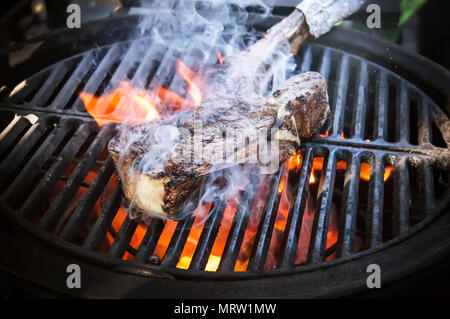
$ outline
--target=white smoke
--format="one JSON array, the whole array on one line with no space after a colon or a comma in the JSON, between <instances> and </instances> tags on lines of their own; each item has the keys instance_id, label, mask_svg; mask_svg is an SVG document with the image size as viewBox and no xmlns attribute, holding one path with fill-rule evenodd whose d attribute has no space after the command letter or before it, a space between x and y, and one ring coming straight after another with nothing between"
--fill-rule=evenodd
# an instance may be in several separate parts
<instances>
[{"instance_id":1,"label":"white smoke","mask_svg":"<svg viewBox=\"0 0 450 319\"><path fill-rule=\"evenodd\" d=\"M270 7L261 0L228 1L224 0L193 1L159 0L155 1L142 1L147 14L143 15L136 31L142 35L150 35L149 47L144 49L149 56L154 49L156 56L161 57L158 69L148 86L144 87L145 80L137 79L134 83L138 89L145 89L151 94L157 86L165 86L181 95L186 95L186 83L175 74L175 62L178 58L195 70L198 77L202 78L207 85L203 100L204 104L209 106L208 101L212 101L210 109L203 109L204 113L213 112L217 105L222 108L231 107L236 101L250 103L256 99L269 94L274 90L293 73L295 65L289 53L289 44L267 49L272 52L260 62L256 60L246 65L233 65L232 57L260 39L261 34L250 27L251 14L248 9L253 8L261 18L270 14ZM136 129L130 130L128 123L118 127L118 137L120 153L119 168L129 146L135 143L148 143L148 151L135 167L143 171L162 170L169 156L178 142L180 133L175 125L162 125L150 131ZM213 166L209 175L205 177L199 190L187 201L183 208L184 215L194 211L197 205L219 199L224 201L236 195L245 188L253 171L244 165L239 165L223 170L218 162L217 167ZM217 53L224 55L226 68L218 68ZM163 119L169 119L173 114L161 110Z\"/></svg>"}]
</instances>

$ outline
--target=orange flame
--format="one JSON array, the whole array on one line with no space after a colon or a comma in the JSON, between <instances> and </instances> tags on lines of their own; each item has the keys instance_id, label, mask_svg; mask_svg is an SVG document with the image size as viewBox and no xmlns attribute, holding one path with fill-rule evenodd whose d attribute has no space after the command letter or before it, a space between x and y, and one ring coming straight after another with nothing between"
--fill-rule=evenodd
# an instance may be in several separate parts
<instances>
[{"instance_id":1,"label":"orange flame","mask_svg":"<svg viewBox=\"0 0 450 319\"><path fill-rule=\"evenodd\" d=\"M223 64L224 57L223 56L220 52L216 51L217 58L220 64Z\"/></svg>"},{"instance_id":2,"label":"orange flame","mask_svg":"<svg viewBox=\"0 0 450 319\"><path fill-rule=\"evenodd\" d=\"M101 97L97 97L87 92L80 92L79 97L84 102L86 110L97 122L100 127L107 123L112 122L128 122L132 124L138 124L146 121L150 121L159 117L159 112L149 95L144 92L136 92L128 82L122 82L116 90L108 94Z\"/></svg>"},{"instance_id":3,"label":"orange flame","mask_svg":"<svg viewBox=\"0 0 450 319\"><path fill-rule=\"evenodd\" d=\"M162 260L169 246L171 240L176 228L178 222L173 220L167 220L167 221L155 247L153 254L156 255Z\"/></svg>"},{"instance_id":4,"label":"orange flame","mask_svg":"<svg viewBox=\"0 0 450 319\"><path fill-rule=\"evenodd\" d=\"M171 106L174 110L178 110L188 103L185 99L175 92L172 91L164 87L157 86L159 87L156 89L159 100L164 102L164 104L171 105Z\"/></svg>"},{"instance_id":5,"label":"orange flame","mask_svg":"<svg viewBox=\"0 0 450 319\"><path fill-rule=\"evenodd\" d=\"M284 177L283 175L283 177L280 181L278 188L278 192L280 195L283 191L284 185L286 179Z\"/></svg>"},{"instance_id":6,"label":"orange flame","mask_svg":"<svg viewBox=\"0 0 450 319\"><path fill-rule=\"evenodd\" d=\"M195 85L194 81L196 78L196 74L184 64L181 60L177 60L176 70L180 75L186 82L188 85L188 94L194 99L193 104L194 106L198 106L202 100L202 96L200 90L196 84Z\"/></svg>"},{"instance_id":7,"label":"orange flame","mask_svg":"<svg viewBox=\"0 0 450 319\"><path fill-rule=\"evenodd\" d=\"M201 80L197 78L195 73L180 60L176 60L176 69L179 74L187 84L187 93L192 98L186 99L175 92L161 86L156 86L152 92L136 89L127 81L122 81L115 90L105 95L99 97L87 92L80 92L79 97L83 102L87 111L96 121L99 127L111 122L137 124L154 120L160 117L161 105L169 105L169 111L173 112L181 110L186 107L194 108L200 104L202 100L202 95L200 89Z\"/></svg>"}]
</instances>

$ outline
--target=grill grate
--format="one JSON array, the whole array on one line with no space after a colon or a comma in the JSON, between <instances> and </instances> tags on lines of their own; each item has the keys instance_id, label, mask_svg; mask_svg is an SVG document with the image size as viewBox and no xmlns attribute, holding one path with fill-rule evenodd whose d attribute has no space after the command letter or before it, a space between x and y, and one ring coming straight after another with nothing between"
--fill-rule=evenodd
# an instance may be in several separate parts
<instances>
[{"instance_id":1,"label":"grill grate","mask_svg":"<svg viewBox=\"0 0 450 319\"><path fill-rule=\"evenodd\" d=\"M256 232L250 240L246 236L252 223L255 198L260 190L256 181L252 181L240 197L215 276L239 276L243 272L235 272L244 244L251 243L245 275L265 273L274 274L310 269L331 261L338 262L385 247L396 239L404 238L425 225L449 203L448 171L442 169L442 162L448 160L448 140L443 132L449 121L441 109L415 86L383 67L338 49L318 43L311 43L296 57L299 71L316 70L327 78L332 113L323 133L302 144L302 164L296 172L289 171L288 181L293 181L289 208L282 232L276 228L282 195L278 190L284 172L283 166L270 179L267 194ZM175 58L182 55L174 49L152 44L152 40L147 38L95 49L55 64L27 79L16 87L1 103L1 113L16 112L20 114L7 123L0 137L0 174L2 178L0 201L2 209L23 222L29 223L36 234L50 233L55 244L79 254L89 254L93 259L108 258L114 262L126 258L129 264L145 264L178 275L203 274L224 219L227 202L214 202L201 231L187 271L178 267L183 250L189 243L192 227L198 224L194 216L179 222L164 222L155 218L145 227L126 217L116 228L112 226L121 213L122 196L112 162L107 156L106 144L114 133L114 124L99 129L84 110L84 106L76 96L80 90L99 94L110 91L128 77L132 84L148 88L158 84L167 84L172 90L180 87L175 78L161 78L164 68L173 68ZM299 258L299 242L306 239L302 233L309 222L311 226L305 259ZM281 235L271 272L266 267L274 238ZM317 159L323 160L318 183L310 185L309 181ZM337 243L327 248L330 226L334 219L337 224ZM156 251L163 235L172 229L173 234L165 239L165 251L158 257ZM137 232L143 230L145 234L137 247L131 243ZM370 167L370 178L367 182L360 178L363 167ZM184 60L189 66L194 60L194 50L188 50L191 54ZM315 207L310 221L308 211L311 196ZM393 166L392 176L385 182L385 169ZM347 166L343 173L337 169L342 161ZM109 237L109 249L102 250ZM36 114L39 119L30 118L29 113ZM100 206L99 214L92 213Z\"/></svg>"}]
</instances>

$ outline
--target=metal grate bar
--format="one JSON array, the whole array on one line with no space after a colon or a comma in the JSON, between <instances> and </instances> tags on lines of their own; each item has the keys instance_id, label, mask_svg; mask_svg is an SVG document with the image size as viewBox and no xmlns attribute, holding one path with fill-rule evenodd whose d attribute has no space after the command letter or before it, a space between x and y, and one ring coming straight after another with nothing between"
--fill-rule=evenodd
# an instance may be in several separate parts
<instances>
[{"instance_id":1,"label":"metal grate bar","mask_svg":"<svg viewBox=\"0 0 450 319\"><path fill-rule=\"evenodd\" d=\"M149 258L153 252L156 246L160 236L164 228L164 223L162 219L157 218L153 218L149 226L140 246L134 259L139 262L147 262Z\"/></svg>"},{"instance_id":2,"label":"metal grate bar","mask_svg":"<svg viewBox=\"0 0 450 319\"><path fill-rule=\"evenodd\" d=\"M84 140L85 141L89 134L92 122L90 123L85 123L81 124L69 142L65 146L61 153L54 162L52 166L41 180L39 184L33 191L22 208L23 215L28 218L35 211L42 199L47 197L52 187L56 182L60 175L63 173L64 169L73 158L79 150Z\"/></svg>"},{"instance_id":3,"label":"metal grate bar","mask_svg":"<svg viewBox=\"0 0 450 319\"><path fill-rule=\"evenodd\" d=\"M45 229L48 230L54 227L60 217L64 212L65 208L83 181L89 170L95 162L98 156L104 149L112 134L114 127L113 125L105 125L91 144L81 161L80 161L70 177L54 201L49 209L44 215L40 222L40 226Z\"/></svg>"},{"instance_id":4,"label":"metal grate bar","mask_svg":"<svg viewBox=\"0 0 450 319\"><path fill-rule=\"evenodd\" d=\"M16 140L23 131L31 126L30 121L23 117L15 117L11 122L0 134L0 156L8 149L10 148L12 143Z\"/></svg>"},{"instance_id":5,"label":"metal grate bar","mask_svg":"<svg viewBox=\"0 0 450 319\"><path fill-rule=\"evenodd\" d=\"M51 102L50 109L64 109L72 97L76 93L75 91L91 68L95 65L95 59L94 52L90 52L85 55L76 68L72 74L53 101L48 101Z\"/></svg>"},{"instance_id":6,"label":"metal grate bar","mask_svg":"<svg viewBox=\"0 0 450 319\"><path fill-rule=\"evenodd\" d=\"M127 79L127 76L133 67L134 64L141 58L139 50L141 48L143 40L142 39L139 41L134 41L128 49L124 56L120 60L120 62L117 68L114 72L111 78L108 82L106 87L105 92L112 90L118 86L123 81ZM110 96L107 98L111 101L115 96ZM105 105L109 104L105 101Z\"/></svg>"},{"instance_id":7,"label":"metal grate bar","mask_svg":"<svg viewBox=\"0 0 450 319\"><path fill-rule=\"evenodd\" d=\"M82 199L59 235L66 241L73 242L80 231L98 199L107 185L107 183L114 171L114 166L110 157L108 157Z\"/></svg>"},{"instance_id":8,"label":"metal grate bar","mask_svg":"<svg viewBox=\"0 0 450 319\"><path fill-rule=\"evenodd\" d=\"M245 233L248 223L252 205L255 195L256 190L258 186L255 180L256 178L251 179L242 196L234 217L233 223L230 230L218 270L221 271L233 271L239 254L239 250L242 244Z\"/></svg>"},{"instance_id":9,"label":"metal grate bar","mask_svg":"<svg viewBox=\"0 0 450 319\"><path fill-rule=\"evenodd\" d=\"M270 182L269 193L263 211L263 213L254 244L251 258L249 262L248 269L251 271L259 272L263 270L264 265L269 247L280 199L281 199L281 195L278 191L278 186L280 182L284 165L280 165L278 172L274 174Z\"/></svg>"},{"instance_id":10,"label":"metal grate bar","mask_svg":"<svg viewBox=\"0 0 450 319\"><path fill-rule=\"evenodd\" d=\"M368 81L368 76L367 63L362 61L360 68L359 80L358 93L356 107L356 113L355 120L353 124L354 128L354 136L359 139L364 139L365 123L365 119L368 101L367 97Z\"/></svg>"},{"instance_id":11,"label":"metal grate bar","mask_svg":"<svg viewBox=\"0 0 450 319\"><path fill-rule=\"evenodd\" d=\"M371 164L370 171L369 194L367 211L365 241L368 248L373 247L381 243L383 239L383 209L384 187L384 164L382 158L375 156L374 162Z\"/></svg>"},{"instance_id":12,"label":"metal grate bar","mask_svg":"<svg viewBox=\"0 0 450 319\"><path fill-rule=\"evenodd\" d=\"M147 89L153 89L158 86L166 83L174 74L174 66L176 50L171 47L167 48L167 52L161 60L157 69L149 84L147 85Z\"/></svg>"},{"instance_id":13,"label":"metal grate bar","mask_svg":"<svg viewBox=\"0 0 450 319\"><path fill-rule=\"evenodd\" d=\"M70 60L67 62L58 64L57 66L47 78L43 85L41 86L39 90L34 96L30 103L30 104L38 106L43 106L48 100L52 95L59 84L70 70L73 65L76 61Z\"/></svg>"},{"instance_id":14,"label":"metal grate bar","mask_svg":"<svg viewBox=\"0 0 450 319\"><path fill-rule=\"evenodd\" d=\"M103 58L98 66L85 85L82 90L89 93L93 94L96 92L103 81L106 78L111 67L118 58L121 52L121 47L117 44L112 45L106 54ZM80 99L76 99L71 109L83 112L85 111L85 107L83 103Z\"/></svg>"},{"instance_id":15,"label":"metal grate bar","mask_svg":"<svg viewBox=\"0 0 450 319\"><path fill-rule=\"evenodd\" d=\"M17 168L21 163L30 151L42 137L46 132L48 128L44 123L36 123L30 127L25 134L5 159L2 163L0 167L0 175L2 178L0 185L9 180L9 177L16 172Z\"/></svg>"},{"instance_id":16,"label":"metal grate bar","mask_svg":"<svg viewBox=\"0 0 450 319\"><path fill-rule=\"evenodd\" d=\"M306 72L310 70L312 62L312 46L310 45L308 45L303 56L303 60L301 66L301 73Z\"/></svg>"},{"instance_id":17,"label":"metal grate bar","mask_svg":"<svg viewBox=\"0 0 450 319\"><path fill-rule=\"evenodd\" d=\"M122 199L122 194L121 185L117 185L113 191L105 207L102 211L100 215L97 219L90 232L83 245L91 250L97 251L101 243L104 239L107 232L120 206Z\"/></svg>"},{"instance_id":18,"label":"metal grate bar","mask_svg":"<svg viewBox=\"0 0 450 319\"><path fill-rule=\"evenodd\" d=\"M138 224L127 216L115 238L115 239L108 253L108 255L121 258L124 254Z\"/></svg>"},{"instance_id":19,"label":"metal grate bar","mask_svg":"<svg viewBox=\"0 0 450 319\"><path fill-rule=\"evenodd\" d=\"M6 194L7 202L15 202L20 190L25 191L23 185L28 185L35 177L44 164L53 153L64 138L69 132L69 128L70 124L66 121L62 124L60 129L53 129L33 155L26 165L21 171L9 188Z\"/></svg>"},{"instance_id":20,"label":"metal grate bar","mask_svg":"<svg viewBox=\"0 0 450 319\"><path fill-rule=\"evenodd\" d=\"M432 136L431 125L430 111L431 107L424 99L423 96L419 101L419 109L420 115L418 121L418 144L421 145L430 145L432 140L431 137Z\"/></svg>"},{"instance_id":21,"label":"metal grate bar","mask_svg":"<svg viewBox=\"0 0 450 319\"><path fill-rule=\"evenodd\" d=\"M161 264L162 268L170 268L175 267L183 250L183 248L189 235L189 233L195 219L195 216L191 216L179 222L178 223L171 239L171 240Z\"/></svg>"},{"instance_id":22,"label":"metal grate bar","mask_svg":"<svg viewBox=\"0 0 450 319\"><path fill-rule=\"evenodd\" d=\"M425 160L423 165L421 167L423 178L423 185L425 200L425 207L426 207L425 211L427 215L435 211L434 204L434 197L435 193L434 184L434 179L431 164L427 161Z\"/></svg>"},{"instance_id":23,"label":"metal grate bar","mask_svg":"<svg viewBox=\"0 0 450 319\"><path fill-rule=\"evenodd\" d=\"M195 63L199 63L204 62L199 59L195 57L194 52L195 54L196 47L194 44L187 49L187 53L183 56L183 63L191 69L194 64ZM179 92L177 93L182 93L183 88L185 83L184 79L179 76L175 76L175 73L168 88L172 91ZM183 94L180 95L183 96Z\"/></svg>"},{"instance_id":24,"label":"metal grate bar","mask_svg":"<svg viewBox=\"0 0 450 319\"><path fill-rule=\"evenodd\" d=\"M432 136L432 144L436 147L447 149L450 147L450 135L448 132L448 126L449 120L446 114L442 109L438 108L432 108L431 111L432 120L435 127L436 131L433 130L433 134L436 134L436 136ZM438 141L440 138L440 142Z\"/></svg>"},{"instance_id":25,"label":"metal grate bar","mask_svg":"<svg viewBox=\"0 0 450 319\"><path fill-rule=\"evenodd\" d=\"M322 173L320 180L317 203L320 203L319 210L315 212L311 235L311 239L308 255L308 262L316 263L322 261L324 258L324 254L326 242L332 199L336 172L336 166L337 160L334 150L329 152L326 168Z\"/></svg>"},{"instance_id":26,"label":"metal grate bar","mask_svg":"<svg viewBox=\"0 0 450 319\"><path fill-rule=\"evenodd\" d=\"M160 44L155 44L150 47L147 51L143 59L135 73L131 81L133 87L137 87L144 88L146 85L147 78L152 69L154 69L159 62L163 57L166 50L166 47Z\"/></svg>"},{"instance_id":27,"label":"metal grate bar","mask_svg":"<svg viewBox=\"0 0 450 319\"><path fill-rule=\"evenodd\" d=\"M331 53L329 48L327 46L324 50L322 57L321 63L320 70L319 72L324 76L327 82L329 78L331 70Z\"/></svg>"},{"instance_id":28,"label":"metal grate bar","mask_svg":"<svg viewBox=\"0 0 450 319\"><path fill-rule=\"evenodd\" d=\"M132 68L134 63L138 61L142 58L141 54L138 50L141 48L144 41L142 40L140 41L134 41L129 48L126 53L124 57L122 58L120 63L109 82L107 90L117 86L121 82L127 78L127 75ZM149 40L143 39L147 41Z\"/></svg>"},{"instance_id":29,"label":"metal grate bar","mask_svg":"<svg viewBox=\"0 0 450 319\"><path fill-rule=\"evenodd\" d=\"M337 252L337 256L338 258L351 256L352 255L355 232L359 193L358 193L360 177L361 162L359 154L353 153L350 162L346 165L350 168L346 170L344 180L344 188L340 221L339 226L340 224Z\"/></svg>"},{"instance_id":30,"label":"metal grate bar","mask_svg":"<svg viewBox=\"0 0 450 319\"><path fill-rule=\"evenodd\" d=\"M409 202L410 198L409 189L409 178L408 165L407 158L402 158L397 164L394 171L394 206L393 229L394 235L403 234L407 232L409 225Z\"/></svg>"},{"instance_id":31,"label":"metal grate bar","mask_svg":"<svg viewBox=\"0 0 450 319\"><path fill-rule=\"evenodd\" d=\"M388 84L387 75L384 70L380 70L379 77L379 81L377 81L376 90L376 107L378 110L378 114L377 121L378 119L377 128L377 133L378 139L385 139L387 136L387 116L388 94Z\"/></svg>"},{"instance_id":32,"label":"metal grate bar","mask_svg":"<svg viewBox=\"0 0 450 319\"><path fill-rule=\"evenodd\" d=\"M304 152L302 162L302 166L298 182L299 183L296 195L297 196L290 201L295 203L291 211L292 211L288 216L285 229L287 230L287 235L284 236L283 242L281 248L280 267L290 268L294 266L300 230L302 226L303 216L306 204L309 187L309 179L312 166L312 152L311 148L307 148Z\"/></svg>"},{"instance_id":33,"label":"metal grate bar","mask_svg":"<svg viewBox=\"0 0 450 319\"><path fill-rule=\"evenodd\" d=\"M219 229L225 209L227 205L227 201L217 200L213 203L213 206L210 211L206 220L200 237L190 265L190 269L198 270L206 268L205 267Z\"/></svg>"},{"instance_id":34,"label":"metal grate bar","mask_svg":"<svg viewBox=\"0 0 450 319\"><path fill-rule=\"evenodd\" d=\"M340 71L337 94L336 93L335 111L330 118L330 122L332 121L333 124L332 129L332 135L336 137L340 136L343 126L344 110L345 110L347 91L348 87L349 71L350 73L349 57L346 55L344 55L341 62Z\"/></svg>"},{"instance_id":35,"label":"metal grate bar","mask_svg":"<svg viewBox=\"0 0 450 319\"><path fill-rule=\"evenodd\" d=\"M400 99L396 99L400 104L396 106L397 111L398 113L396 126L399 131L399 141L405 143L409 143L410 139L410 103L408 89L403 80L400 87Z\"/></svg>"},{"instance_id":36,"label":"metal grate bar","mask_svg":"<svg viewBox=\"0 0 450 319\"><path fill-rule=\"evenodd\" d=\"M38 73L23 81L15 87L9 97L10 102L16 104L20 104L24 103L27 99L29 97L40 88L42 83L45 82L45 78L46 78L55 70L56 66L50 66L49 68L42 71ZM23 82L26 84L22 86Z\"/></svg>"}]
</instances>

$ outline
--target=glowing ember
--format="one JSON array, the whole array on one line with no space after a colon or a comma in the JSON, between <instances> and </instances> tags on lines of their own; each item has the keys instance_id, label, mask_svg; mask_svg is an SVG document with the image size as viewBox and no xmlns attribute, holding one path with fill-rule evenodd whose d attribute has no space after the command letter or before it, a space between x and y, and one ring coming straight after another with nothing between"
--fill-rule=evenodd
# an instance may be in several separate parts
<instances>
[{"instance_id":1,"label":"glowing ember","mask_svg":"<svg viewBox=\"0 0 450 319\"><path fill-rule=\"evenodd\" d=\"M154 250L153 254L157 256L162 260L164 257L171 240L174 232L178 223L179 222L177 222L173 220L167 220L167 221L163 230L159 238L156 246Z\"/></svg>"},{"instance_id":2,"label":"glowing ember","mask_svg":"<svg viewBox=\"0 0 450 319\"><path fill-rule=\"evenodd\" d=\"M269 247L269 249L266 261L264 268L268 270L276 268L277 264L278 257L281 247L284 232L286 225L289 212L291 197L292 199L292 187L287 183L289 175L293 173L297 170L297 166L299 155L294 155L288 160L288 165L284 164L283 171L282 179L284 185L288 185L282 191L280 201L272 235Z\"/></svg>"},{"instance_id":3,"label":"glowing ember","mask_svg":"<svg viewBox=\"0 0 450 319\"><path fill-rule=\"evenodd\" d=\"M141 224L139 224L136 229L129 243L130 246L135 249L138 249L144 237L147 230L147 227ZM120 228L125 220L127 213L126 208L120 207L114 219L113 218L112 226L116 233L119 232ZM122 258L122 259L127 260L133 260L135 256L126 251ZM110 246L112 245L115 239L108 231L106 238Z\"/></svg>"},{"instance_id":4,"label":"glowing ember","mask_svg":"<svg viewBox=\"0 0 450 319\"><path fill-rule=\"evenodd\" d=\"M321 157L315 157L313 163L313 167L310 175L309 182L310 184L314 184L316 182L315 175L315 170L321 170L323 167L323 158Z\"/></svg>"},{"instance_id":5,"label":"glowing ember","mask_svg":"<svg viewBox=\"0 0 450 319\"><path fill-rule=\"evenodd\" d=\"M298 174L302 166L302 157L300 153L293 156L283 164L283 170L278 189L280 200L265 266L267 270L276 268L290 210L294 187L291 182L298 179ZM247 227L235 266L233 271L246 271L248 266L267 195L270 176L268 176L260 182L251 210ZM205 268L206 271L217 271L219 267L229 234L232 226L239 200L237 197L229 200ZM189 269L194 254L201 236L208 213L211 207L209 202L195 211L195 219L187 240L176 267L182 269ZM317 196L308 192L298 244L295 265L306 261L309 246ZM169 246L178 223L177 221L167 220L153 253L163 260ZM331 209L325 249L329 249L337 243L339 234L336 208L333 203ZM129 246L138 250L147 231L147 226L139 224L129 242ZM310 183L316 183L319 176L323 169L324 157L315 157L313 163L313 167L310 178ZM120 207L112 222L112 227L116 233L119 232L127 216L125 207ZM115 239L114 232L107 232L105 239L99 248L99 252L106 253L113 244ZM363 162L361 165L360 180L369 181L371 172L370 164ZM91 184L97 175L100 166L90 171L83 182L87 185ZM105 200L109 197L118 183L118 178L114 175L108 186ZM69 217L77 203L88 189L80 188L80 194L75 197L74 205L70 204L67 213ZM347 163L341 160L336 163L336 170L347 170ZM385 181L389 178L394 168L386 165L384 175ZM100 199L94 208L96 218L101 214ZM126 260L131 260L135 257L129 252L125 252L122 258ZM335 258L335 253L326 255L326 260L331 260ZM70 174L76 165L69 165L66 173ZM62 223L56 227L56 232L64 226Z\"/></svg>"},{"instance_id":6,"label":"glowing ember","mask_svg":"<svg viewBox=\"0 0 450 319\"><path fill-rule=\"evenodd\" d=\"M201 207L194 213L196 217L194 221L188 237L176 267L182 269L189 269L190 264L192 259L204 226L208 213L211 207L212 203L208 203Z\"/></svg>"},{"instance_id":7,"label":"glowing ember","mask_svg":"<svg viewBox=\"0 0 450 319\"><path fill-rule=\"evenodd\" d=\"M267 178L263 178L258 187L256 194L258 194L253 201L246 231L245 231L243 240L235 266L233 271L246 271L248 266L253 245L255 240L258 227L263 211L265 200L266 195L267 197L269 186L269 176L265 177Z\"/></svg>"},{"instance_id":8,"label":"glowing ember","mask_svg":"<svg viewBox=\"0 0 450 319\"><path fill-rule=\"evenodd\" d=\"M316 181L315 174L314 170L322 170L323 166L323 157L315 157L313 163L313 168L311 172L309 182L310 184L314 184ZM370 179L370 174L371 170L370 168L370 164L362 161L361 166L360 175L360 179L361 179L365 181L369 181ZM394 169L393 166L386 166L385 168L384 177L384 181L385 181L389 178L391 174ZM347 166L347 162L340 160L342 161L338 161L337 165L337 169L340 170L346 170Z\"/></svg>"},{"instance_id":9,"label":"glowing ember","mask_svg":"<svg viewBox=\"0 0 450 319\"><path fill-rule=\"evenodd\" d=\"M215 240L207 263L205 269L207 271L217 271L220 264L221 259L225 246L233 221L238 203L237 200L232 199L228 203L224 213L218 233Z\"/></svg>"},{"instance_id":10,"label":"glowing ember","mask_svg":"<svg viewBox=\"0 0 450 319\"><path fill-rule=\"evenodd\" d=\"M298 172L302 165L302 157L300 153L291 157L283 166L283 171L277 191L281 196L265 266L266 270L276 268L278 256L284 234L293 192L292 185L288 182L290 174ZM234 270L239 271L246 271L247 269L264 205L264 200L268 189L267 182L260 185L257 198L255 198L251 212L249 223L245 233L243 241ZM232 225L238 203L237 199L232 199L228 203L216 238L213 245L205 270L210 271L217 271ZM190 265L203 229L206 215L209 210L208 206L206 210L198 214L191 229L186 243L176 268L189 269ZM312 223L314 218L315 206L314 199L308 195L308 199L306 204L296 260L296 265L306 260L307 253L309 246ZM336 214L334 205L331 210L326 242L326 249L330 248L337 243L339 234ZM316 157L313 162L313 168L310 178L310 183L316 183L316 179L314 173L323 171L324 157ZM360 179L370 181L370 163L361 163ZM347 170L347 163L341 160L337 162L336 169L341 170ZM394 167L386 166L385 171L385 180L389 178ZM334 257L334 252L325 258L331 261ZM170 232L167 246L170 241L171 234Z\"/></svg>"},{"instance_id":11,"label":"glowing ember","mask_svg":"<svg viewBox=\"0 0 450 319\"><path fill-rule=\"evenodd\" d=\"M289 206L291 194L289 193L290 189L286 188L282 194L278 210L278 214L275 223L274 228L280 231L284 231L284 228L286 223L287 215L289 210ZM284 181L284 183L286 183L290 172L291 171L287 169L282 173L284 173L282 177ZM295 157L290 157L292 158L288 161L291 162L295 162Z\"/></svg>"},{"instance_id":12,"label":"glowing ember","mask_svg":"<svg viewBox=\"0 0 450 319\"><path fill-rule=\"evenodd\" d=\"M332 204L330 211L329 223L328 227L325 250L329 249L338 242L339 231L338 220L336 212L336 209L334 204ZM327 257L326 256L326 260L333 260L335 256L335 252L334 252Z\"/></svg>"}]
</instances>

